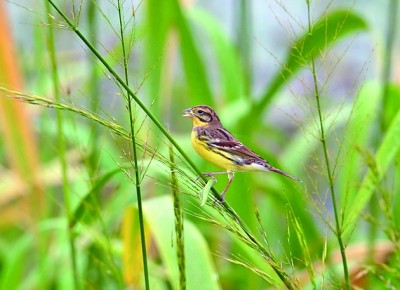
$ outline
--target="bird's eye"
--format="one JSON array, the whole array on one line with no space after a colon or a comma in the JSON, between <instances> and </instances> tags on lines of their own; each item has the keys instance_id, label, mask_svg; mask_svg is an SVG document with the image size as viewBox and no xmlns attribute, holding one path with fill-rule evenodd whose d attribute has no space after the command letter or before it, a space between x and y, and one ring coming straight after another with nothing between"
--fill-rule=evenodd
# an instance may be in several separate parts
<instances>
[{"instance_id":1,"label":"bird's eye","mask_svg":"<svg viewBox=\"0 0 400 290\"><path fill-rule=\"evenodd\" d=\"M198 110L198 114L201 115L203 115L205 112L202 110Z\"/></svg>"}]
</instances>

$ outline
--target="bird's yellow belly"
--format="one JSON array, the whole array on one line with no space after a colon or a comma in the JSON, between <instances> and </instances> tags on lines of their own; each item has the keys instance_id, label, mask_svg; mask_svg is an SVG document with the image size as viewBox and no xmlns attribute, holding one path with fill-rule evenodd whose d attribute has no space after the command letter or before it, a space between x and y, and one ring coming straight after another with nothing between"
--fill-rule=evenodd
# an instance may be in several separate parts
<instances>
[{"instance_id":1,"label":"bird's yellow belly","mask_svg":"<svg viewBox=\"0 0 400 290\"><path fill-rule=\"evenodd\" d=\"M212 149L208 148L206 142L202 141L197 138L197 132L192 131L192 137L191 139L192 145L197 153L202 157L211 163L225 170L239 171L239 167L232 161L227 158L227 157L231 158L229 154L216 148Z\"/></svg>"}]
</instances>

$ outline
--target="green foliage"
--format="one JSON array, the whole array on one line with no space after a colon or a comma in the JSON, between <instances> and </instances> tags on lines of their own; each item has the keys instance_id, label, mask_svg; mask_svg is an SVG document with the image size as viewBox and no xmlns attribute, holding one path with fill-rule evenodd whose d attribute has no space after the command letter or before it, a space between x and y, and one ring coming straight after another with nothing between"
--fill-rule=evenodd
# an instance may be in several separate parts
<instances>
[{"instance_id":1,"label":"green foliage","mask_svg":"<svg viewBox=\"0 0 400 290\"><path fill-rule=\"evenodd\" d=\"M334 81L349 49L361 34L371 36L371 23L354 8L313 9L309 5L306 29L281 3L284 13L275 15L279 23L287 16L296 31L283 58L259 97L252 86L247 96L248 66L259 62L255 55L252 63L244 64L244 53L230 36L222 21L208 10L192 4L187 7L177 0L132 2L115 0L66 4L60 1L35 6L35 25L23 27L35 29L35 59L41 61L24 64L24 70L37 73L34 79L27 73L27 90L20 92L1 83L0 98L17 101L39 108L37 131L42 162L37 182L46 194L45 208L38 217L31 215L36 205L23 197L29 195L2 156L0 170L0 289L7 289L285 289L325 289L342 288L351 282L353 287L376 289L389 285L393 288L399 287L399 218L396 212L399 205L400 87L373 71L367 75L361 67L350 89L346 88L346 99L338 102L328 85L344 85ZM183 109L196 104L212 105L219 113L223 124L240 140L274 165L302 179L305 183L300 184L276 175L263 173L237 173L223 205L218 194L225 186L227 178L208 179L200 173L216 170L195 154L190 145L190 121L181 117ZM279 120L265 118L274 108L279 108ZM251 46L259 45L260 40L248 35L238 39L249 39ZM357 282L355 273L367 273L366 279ZM68 51L57 42L69 40ZM249 9L248 2L242 2L237 9ZM6 147L0 144L1 155L7 156ZM377 63L363 65L380 66L379 54ZM299 93L295 86L300 86L305 93ZM376 257L367 254L375 249ZM313 15L314 11L324 11L319 15Z\"/></svg>"}]
</instances>

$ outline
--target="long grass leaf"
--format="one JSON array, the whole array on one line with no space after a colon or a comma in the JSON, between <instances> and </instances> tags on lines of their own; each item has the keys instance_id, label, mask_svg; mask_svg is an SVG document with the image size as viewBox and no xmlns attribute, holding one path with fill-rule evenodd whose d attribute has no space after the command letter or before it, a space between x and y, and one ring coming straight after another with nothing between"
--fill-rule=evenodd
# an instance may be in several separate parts
<instances>
[{"instance_id":1,"label":"long grass leaf","mask_svg":"<svg viewBox=\"0 0 400 290\"><path fill-rule=\"evenodd\" d=\"M376 189L378 184L384 177L390 164L398 153L400 148L400 110L398 110L396 116L393 120L384 137L376 153L375 161L379 175L377 177L375 170L371 169L368 170L360 186L360 188L354 196L349 198L349 206L347 212L344 216L343 227L343 233L346 238L349 238L351 233L355 226L363 211Z\"/></svg>"},{"instance_id":2,"label":"long grass leaf","mask_svg":"<svg viewBox=\"0 0 400 290\"><path fill-rule=\"evenodd\" d=\"M377 116L377 108L381 99L379 94L380 86L376 83L366 83L363 86L355 102L348 118L348 122L344 131L341 145L341 151L338 159L337 172L338 170L337 179L338 191L341 195L344 202L346 202L345 194L351 196L355 194L361 177L360 173L360 155L357 151L357 148L366 146L368 134ZM348 205L342 202L343 208L346 208ZM343 215L346 215L346 210Z\"/></svg>"},{"instance_id":3,"label":"long grass leaf","mask_svg":"<svg viewBox=\"0 0 400 290\"><path fill-rule=\"evenodd\" d=\"M74 211L71 218L70 225L73 228L76 224L82 220L86 213L91 212L98 209L99 205L97 204L96 199L93 195L101 190L110 180L113 176L117 174L122 172L121 168L117 168L112 170L100 176L96 180L96 182L86 194L84 194L79 204Z\"/></svg>"},{"instance_id":4,"label":"long grass leaf","mask_svg":"<svg viewBox=\"0 0 400 290\"><path fill-rule=\"evenodd\" d=\"M223 96L223 99L230 104L243 96L244 92L244 80L243 71L241 67L237 53L236 53L234 44L229 41L217 20L203 10L193 9L188 15L190 20L201 25L201 27L206 34L207 40L209 40L208 44L215 54L215 60L218 64L219 74L219 82Z\"/></svg>"},{"instance_id":5,"label":"long grass leaf","mask_svg":"<svg viewBox=\"0 0 400 290\"><path fill-rule=\"evenodd\" d=\"M195 41L195 35L190 28L187 19L185 11L178 0L172 0L175 6L176 22L179 33L180 47L183 60L183 64L191 95L194 101L203 103L213 105L214 103L209 85L206 67Z\"/></svg>"},{"instance_id":6,"label":"long grass leaf","mask_svg":"<svg viewBox=\"0 0 400 290\"><path fill-rule=\"evenodd\" d=\"M338 10L322 16L317 22L313 24L313 34L307 32L293 42L292 46L289 51L286 58L283 62L282 66L278 73L272 78L272 82L269 84L260 101L255 103L251 112L251 117L259 116L270 102L278 90L284 86L299 70L307 66L313 58L317 58L322 52L329 50L330 47L341 39L350 34L366 30L368 25L361 15L349 10Z\"/></svg>"}]
</instances>

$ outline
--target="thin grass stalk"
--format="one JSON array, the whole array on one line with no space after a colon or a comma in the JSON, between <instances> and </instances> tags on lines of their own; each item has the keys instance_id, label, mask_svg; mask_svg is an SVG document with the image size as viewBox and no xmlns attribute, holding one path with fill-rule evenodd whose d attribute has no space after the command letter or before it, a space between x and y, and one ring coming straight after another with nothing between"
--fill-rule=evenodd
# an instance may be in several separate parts
<instances>
[{"instance_id":1,"label":"thin grass stalk","mask_svg":"<svg viewBox=\"0 0 400 290\"><path fill-rule=\"evenodd\" d=\"M186 290L186 273L185 268L184 235L183 212L179 195L178 184L178 180L176 174L173 147L170 143L169 152L170 159L171 181L171 187L173 195L174 212L175 222L176 244L177 255L179 274L179 290Z\"/></svg>"},{"instance_id":2,"label":"thin grass stalk","mask_svg":"<svg viewBox=\"0 0 400 290\"><path fill-rule=\"evenodd\" d=\"M67 219L67 225L68 239L72 268L73 282L76 289L80 289L78 274L76 252L74 242L73 228L70 226L73 219L70 204L69 192L70 192L68 180L66 153L66 147L63 129L63 115L60 110L56 110L57 134L58 148L58 152L61 168L63 197L65 210ZM48 48L51 67L51 74L53 85L53 91L54 97L57 102L60 102L60 94L58 86L59 84L58 70L56 57L53 26L54 22L51 16L51 7L46 0L46 7L48 26Z\"/></svg>"},{"instance_id":3,"label":"thin grass stalk","mask_svg":"<svg viewBox=\"0 0 400 290\"><path fill-rule=\"evenodd\" d=\"M90 62L90 80L89 82L90 86L89 88L90 92L91 112L97 114L99 108L100 86L99 77L97 73L97 60L94 58L92 58L88 55ZM89 161L89 165L91 180L96 180L98 163L100 153L98 149L99 128L96 123L92 123L91 130L91 147ZM98 35L97 13L95 1L89 1L88 5L87 14L88 20L89 40L97 49Z\"/></svg>"},{"instance_id":4,"label":"thin grass stalk","mask_svg":"<svg viewBox=\"0 0 400 290\"><path fill-rule=\"evenodd\" d=\"M314 55L311 58L311 70L313 77L314 89L315 97L317 108L318 116L318 120L320 128L320 138L324 155L324 159L326 167L328 177L329 185L334 212L335 224L336 229L335 234L337 238L340 250L342 260L344 276L345 280L345 288L349 290L351 289L350 280L345 249L344 243L342 237L342 228L340 220L335 191L333 175L331 167L329 158L324 125L322 114L320 99L320 92L318 82ZM310 0L307 0L308 33L311 35L313 31L311 20L311 9Z\"/></svg>"},{"instance_id":5,"label":"thin grass stalk","mask_svg":"<svg viewBox=\"0 0 400 290\"><path fill-rule=\"evenodd\" d=\"M19 91L9 89L0 85L0 92L3 92L9 95L5 96L28 103L32 105L37 105L48 108L64 110L75 113L91 121L95 122L108 129L114 134L122 137L129 140L130 138L130 134L123 127L116 123L107 120L91 112L75 106L52 100L38 96L26 94Z\"/></svg>"},{"instance_id":6,"label":"thin grass stalk","mask_svg":"<svg viewBox=\"0 0 400 290\"><path fill-rule=\"evenodd\" d=\"M342 260L346 289L350 290L350 282L346 257L345 248L342 237L342 227L340 222L335 190L333 176L330 164L326 140L326 136L323 124L319 89L317 84L317 80L315 68L315 61L313 57L311 62L314 86L316 102L317 103L318 119L319 124L321 133L320 140L322 144L324 155L324 159L326 167L328 177L329 185L334 212L336 232L335 233L337 237L340 249Z\"/></svg>"},{"instance_id":7,"label":"thin grass stalk","mask_svg":"<svg viewBox=\"0 0 400 290\"><path fill-rule=\"evenodd\" d=\"M140 228L141 245L143 264L145 284L145 289L150 289L148 268L147 261L147 255L145 234L144 223L143 211L142 206L142 196L141 191L138 161L137 156L136 138L135 133L132 106L132 98L128 97L130 96L129 90L126 91L127 97L128 109L130 125L130 131L133 156L134 166L134 179L136 190L138 209L139 226ZM122 14L121 0L118 0L118 13L120 29L120 34L122 47L123 59L123 63L125 79L125 83L129 88L128 71L128 56L125 47L124 32Z\"/></svg>"},{"instance_id":8,"label":"thin grass stalk","mask_svg":"<svg viewBox=\"0 0 400 290\"><path fill-rule=\"evenodd\" d=\"M189 164L204 182L208 182L206 178L197 166L182 149L172 136L160 122L150 111L124 81L108 63L82 33L78 28L58 7L52 0L48 0L60 16L66 21L68 25L74 32L93 53L115 79L126 91L131 99L133 99L162 133L173 145L181 155ZM236 221L254 246L254 248L261 252L274 270L281 279L288 289L294 289L298 288L293 280L280 265L280 264L273 259L269 253L256 238L252 235L250 231L233 209L225 202L222 203L222 199L214 187L211 188L214 198L221 202L223 207L231 217L232 219Z\"/></svg>"}]
</instances>

